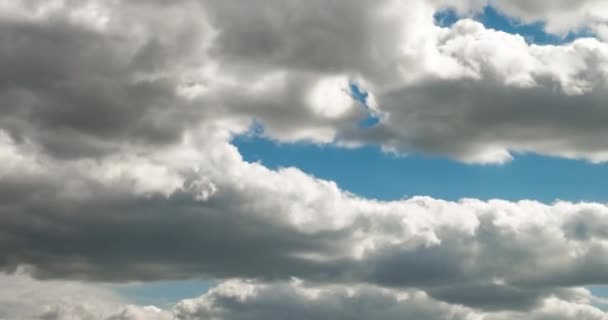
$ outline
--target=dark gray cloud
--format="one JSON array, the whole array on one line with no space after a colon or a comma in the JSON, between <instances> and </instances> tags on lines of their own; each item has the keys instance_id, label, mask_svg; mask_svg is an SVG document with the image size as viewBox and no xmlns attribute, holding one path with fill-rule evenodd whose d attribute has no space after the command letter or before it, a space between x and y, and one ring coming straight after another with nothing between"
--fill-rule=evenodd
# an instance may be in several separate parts
<instances>
[{"instance_id":1,"label":"dark gray cloud","mask_svg":"<svg viewBox=\"0 0 608 320\"><path fill-rule=\"evenodd\" d=\"M604 124L608 118L604 105L606 90L598 89L584 95L569 96L555 92L556 84L530 88L506 88L491 81L486 82L454 80L450 81L433 81L388 93L383 98L383 109L391 115L383 126L373 129L371 141L381 143L388 141L387 146L408 152L446 153L465 161L478 162L491 162L510 159L509 152L535 152L559 156L578 158L587 158L602 162L606 150Z\"/></svg>"},{"instance_id":2,"label":"dark gray cloud","mask_svg":"<svg viewBox=\"0 0 608 320\"><path fill-rule=\"evenodd\" d=\"M412 23L413 19L430 19L417 16L418 12L404 12L399 14L388 12L387 7L393 5L390 1L384 0L372 3L365 1L293 1L280 3L270 0L245 3L238 1L202 1L208 10L211 23L218 27L219 34L211 49L212 54L231 64L236 64L246 68L277 68L331 75L338 74L363 75L377 80L396 78L395 68L405 63L395 45L404 37L407 30L400 30ZM420 3L412 2L412 9L423 8Z\"/></svg>"},{"instance_id":3,"label":"dark gray cloud","mask_svg":"<svg viewBox=\"0 0 608 320\"><path fill-rule=\"evenodd\" d=\"M3 102L1 128L20 141L30 141L40 145L48 152L57 157L101 156L115 151L123 144L167 144L178 140L184 127L190 123L187 112L179 109L187 107L187 103L177 97L175 89L180 80L176 71L191 65L190 57L199 53L209 29L204 23L191 19L169 25L160 19L185 18L188 13L188 5L180 6L128 3L103 5L89 0L66 5L65 9L49 10L48 17L21 19L17 12L0 20L0 41L6 44L0 50L0 68L4 71L0 81L0 96ZM87 9L94 5L99 5L107 25L98 26L85 15ZM30 3L32 11L44 8L43 3ZM143 11L134 20L129 13L136 10Z\"/></svg>"}]
</instances>

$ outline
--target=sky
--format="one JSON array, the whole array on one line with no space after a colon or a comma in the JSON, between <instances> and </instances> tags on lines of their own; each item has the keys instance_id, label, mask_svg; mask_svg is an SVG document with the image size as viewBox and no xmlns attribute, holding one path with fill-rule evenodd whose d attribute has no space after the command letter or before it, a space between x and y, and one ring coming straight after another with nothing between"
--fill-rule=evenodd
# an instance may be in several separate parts
<instances>
[{"instance_id":1,"label":"sky","mask_svg":"<svg viewBox=\"0 0 608 320\"><path fill-rule=\"evenodd\" d=\"M504 320L509 319L608 320L608 197L603 190L608 177L608 108L608 5L601 1L434 0L328 1L229 0L119 1L0 0L0 164L0 320L23 319L67 320L338 319Z\"/></svg>"}]
</instances>

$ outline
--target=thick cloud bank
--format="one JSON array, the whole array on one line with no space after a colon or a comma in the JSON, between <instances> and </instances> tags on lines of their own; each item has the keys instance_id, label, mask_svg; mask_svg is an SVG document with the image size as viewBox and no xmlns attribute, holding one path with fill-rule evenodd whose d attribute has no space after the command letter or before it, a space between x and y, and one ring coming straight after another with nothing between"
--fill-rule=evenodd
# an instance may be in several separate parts
<instances>
[{"instance_id":1,"label":"thick cloud bank","mask_svg":"<svg viewBox=\"0 0 608 320\"><path fill-rule=\"evenodd\" d=\"M181 145L148 154L114 157L95 163L83 160L41 163L26 150L21 150L6 142L3 163L14 163L4 172L2 220L2 267L6 272L27 264L39 278L68 278L113 281L175 279L198 277L222 278L247 277L269 280L284 280L294 276L313 282L350 284L362 282L397 288L421 287L436 299L490 310L531 308L550 295L568 294L570 287L608 283L608 251L605 228L608 207L602 204L559 202L549 206L533 201L510 202L497 200L486 202L473 199L451 202L424 197L388 202L364 199L341 191L334 183L316 179L294 168L272 171L259 164L245 162L228 142L204 134L212 129L204 127L199 136L189 135Z\"/></svg>"},{"instance_id":2,"label":"thick cloud bank","mask_svg":"<svg viewBox=\"0 0 608 320\"><path fill-rule=\"evenodd\" d=\"M294 318L392 319L410 317L425 319L606 319L604 314L590 305L593 299L581 286L608 284L608 205L596 203L481 201L469 198L454 203L423 196L388 202L362 198L343 191L333 182L317 179L295 168L271 170L258 163L245 162L230 140L259 126L268 138L286 142L302 141L351 147L372 143L390 151L440 154L471 163L495 163L510 160L512 152L531 152L600 162L608 160L605 95L608 72L608 44L592 37L556 47L528 44L522 37L493 30L466 18L445 29L434 24L433 13L457 2L423 1L159 1L0 1L0 270L9 273L25 270L35 278L70 281L101 301L70 305L28 301L30 294L0 296L0 317L58 319L127 319L175 317L182 319L264 319L292 313ZM120 282L195 278L229 281L199 299L183 301L170 310L124 306L122 298L78 280ZM47 287L20 274L0 280L13 287ZM364 104L353 99L355 85L369 92ZM370 116L380 119L373 127L359 124ZM496 2L497 7L517 12L519 7Z\"/></svg>"},{"instance_id":3,"label":"thick cloud bank","mask_svg":"<svg viewBox=\"0 0 608 320\"><path fill-rule=\"evenodd\" d=\"M488 29L471 20L462 20L450 28L437 27L432 14L451 5L474 11L479 5L456 1L300 1L278 2L269 0L254 2L230 1L3 1L0 8L0 40L5 44L0 51L0 66L4 71L0 84L0 96L3 102L0 127L21 143L34 143L56 158L102 157L136 145L151 147L174 144L187 129L202 122L226 118L260 122L269 138L284 141L310 141L351 146L363 143L379 144L389 151L442 154L467 162L505 162L513 152L530 152L595 161L607 161L605 92L608 69L608 44L595 39L582 39L558 47L529 44L520 36ZM531 9L519 2L496 2L508 12L552 12L546 2ZM351 81L370 91L367 108L360 107L349 97ZM358 124L371 112L382 120L371 129ZM567 7L568 14L584 20L585 12Z\"/></svg>"}]
</instances>

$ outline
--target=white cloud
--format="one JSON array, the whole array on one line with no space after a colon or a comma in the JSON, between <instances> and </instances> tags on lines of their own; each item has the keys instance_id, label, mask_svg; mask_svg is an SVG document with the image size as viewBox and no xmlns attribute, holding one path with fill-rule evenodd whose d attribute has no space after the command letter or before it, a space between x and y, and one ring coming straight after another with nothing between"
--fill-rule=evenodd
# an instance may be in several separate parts
<instances>
[{"instance_id":1,"label":"white cloud","mask_svg":"<svg viewBox=\"0 0 608 320\"><path fill-rule=\"evenodd\" d=\"M516 23L536 23L540 22L545 24L544 31L558 35L565 35L569 32L580 32L587 29L597 33L603 28L605 28L608 22L607 5L603 0L585 0L575 1L561 0L555 1L527 0L442 0L442 4L455 9L463 14L481 11L484 6L490 5L496 8Z\"/></svg>"}]
</instances>

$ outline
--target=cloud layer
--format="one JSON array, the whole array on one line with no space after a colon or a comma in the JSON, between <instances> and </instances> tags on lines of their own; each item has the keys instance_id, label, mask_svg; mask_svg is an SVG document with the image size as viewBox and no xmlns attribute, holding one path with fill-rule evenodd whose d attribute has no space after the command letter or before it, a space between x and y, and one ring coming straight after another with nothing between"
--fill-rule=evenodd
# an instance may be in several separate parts
<instances>
[{"instance_id":1,"label":"cloud layer","mask_svg":"<svg viewBox=\"0 0 608 320\"><path fill-rule=\"evenodd\" d=\"M450 28L437 27L432 15L449 4L472 8L474 4L440 3L419 0L407 2L387 0L372 4L365 1L320 3L297 1L280 4L270 1L249 4L233 1L130 1L98 2L92 0L72 2L7 1L1 6L2 41L7 44L0 53L0 63L6 72L0 84L0 95L7 106L2 109L2 129L19 141L34 143L56 158L99 157L135 146L155 147L175 143L188 128L219 119L257 120L268 137L282 141L309 141L351 146L369 142L400 153L420 152L445 155L467 162L505 162L516 152L530 152L595 161L608 160L604 124L606 113L603 106L608 68L608 45L591 37L560 46L542 46L526 43L523 37L489 29L471 20L462 20ZM372 110L363 109L348 97L352 81L369 91ZM383 120L371 129L358 125L371 111Z\"/></svg>"},{"instance_id":2,"label":"cloud layer","mask_svg":"<svg viewBox=\"0 0 608 320\"><path fill-rule=\"evenodd\" d=\"M424 197L388 202L365 199L343 192L332 182L316 179L294 168L272 171L259 164L244 162L230 142L204 135L211 129L203 128L199 136L189 135L180 146L138 156L123 156L96 163L83 160L69 162L61 161L53 167L43 167L22 150L5 156L4 163L15 163L4 174L2 220L2 267L6 272L28 264L36 277L120 281L167 279L248 277L269 280L284 280L294 276L313 282L368 283L397 288L421 288L437 299L489 310L524 309L535 306L544 298L557 294L568 294L570 287L608 283L608 251L604 227L608 209L605 204L557 202L551 206L532 201L511 202L496 200L485 202L473 199L451 202Z\"/></svg>"},{"instance_id":3,"label":"cloud layer","mask_svg":"<svg viewBox=\"0 0 608 320\"><path fill-rule=\"evenodd\" d=\"M421 291L385 289L367 285L346 286L338 285L312 286L296 279L288 282L266 283L234 279L220 283L206 294L196 298L183 300L165 310L152 306L129 305L122 297L117 297L107 290L84 284L56 281L48 283L40 283L23 276L4 277L0 281L9 289L0 302L0 317L8 319L17 318L27 320L39 319L52 320L82 319L91 320L146 320L261 319L288 317L292 319L379 319L386 320L410 318L430 320L455 320L558 319L604 320L608 317L603 311L588 305L591 297L588 291L581 289L568 300L554 296L546 299L536 308L525 313L513 311L495 312L484 312L461 306L439 302ZM70 299L71 295L84 295L88 300ZM57 293L64 295L60 298Z\"/></svg>"}]
</instances>

